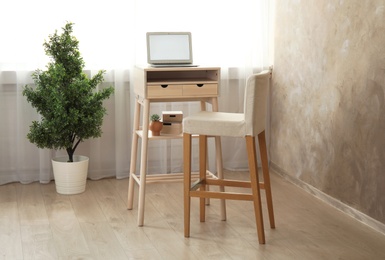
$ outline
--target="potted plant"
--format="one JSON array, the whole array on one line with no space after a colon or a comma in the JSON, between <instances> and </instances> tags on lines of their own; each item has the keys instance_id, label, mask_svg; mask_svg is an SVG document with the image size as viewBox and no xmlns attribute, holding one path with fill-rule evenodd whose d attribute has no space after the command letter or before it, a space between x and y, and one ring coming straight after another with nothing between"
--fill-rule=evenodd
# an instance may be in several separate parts
<instances>
[{"instance_id":1,"label":"potted plant","mask_svg":"<svg viewBox=\"0 0 385 260\"><path fill-rule=\"evenodd\" d=\"M25 86L23 94L41 116L40 121L33 121L27 136L30 142L40 148L57 149L65 149L69 157L64 158L56 158L52 159L56 187L57 193L68 194L76 194L84 191L88 168L88 158L84 156L77 156L73 154L80 143L87 139L100 137L102 133L101 127L106 110L103 105L103 100L109 98L114 90L112 86L96 92L96 87L105 80L103 76L105 72L101 70L94 76L90 78L83 72L85 64L78 48L79 41L72 35L73 29L73 23L66 22L62 34L58 34L57 29L53 35L49 35L49 40L44 42L43 46L46 54L50 59L45 71L38 69L33 72L32 77L36 86ZM59 175L58 169L63 169L63 167L71 167L64 170L63 176ZM85 173L73 168L81 165ZM67 186L76 183L75 187ZM77 180L80 176L81 180Z\"/></svg>"},{"instance_id":2,"label":"potted plant","mask_svg":"<svg viewBox=\"0 0 385 260\"><path fill-rule=\"evenodd\" d=\"M160 136L160 131L161 131L163 127L163 123L160 120L160 116L157 114L152 114L150 118L150 123L149 127L151 131L153 136Z\"/></svg>"}]
</instances>

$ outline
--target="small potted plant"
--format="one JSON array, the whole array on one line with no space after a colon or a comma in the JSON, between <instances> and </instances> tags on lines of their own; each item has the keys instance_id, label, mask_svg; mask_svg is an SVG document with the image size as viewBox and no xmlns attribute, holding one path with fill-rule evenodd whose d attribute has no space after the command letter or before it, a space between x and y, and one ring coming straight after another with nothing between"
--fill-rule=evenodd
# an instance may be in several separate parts
<instances>
[{"instance_id":1,"label":"small potted plant","mask_svg":"<svg viewBox=\"0 0 385 260\"><path fill-rule=\"evenodd\" d=\"M104 71L100 71L90 79L83 71L85 65L78 48L78 41L72 34L73 23L67 23L63 28L63 34L58 34L56 30L43 45L46 53L51 59L46 67L47 71L37 70L31 75L36 86L25 86L23 94L40 115L40 120L32 122L27 138L39 148L58 149L66 149L68 156L52 159L53 169L57 193L65 194L74 194L84 192L88 168L88 157L73 155L79 144L87 139L100 137L102 133L101 127L106 110L102 102L113 94L113 87L106 87L96 92L96 87L104 81L103 77Z\"/></svg>"},{"instance_id":2,"label":"small potted plant","mask_svg":"<svg viewBox=\"0 0 385 260\"><path fill-rule=\"evenodd\" d=\"M150 118L150 123L149 127L151 131L153 136L160 136L160 131L161 131L163 127L163 123L160 120L160 116L157 114L152 114Z\"/></svg>"}]
</instances>

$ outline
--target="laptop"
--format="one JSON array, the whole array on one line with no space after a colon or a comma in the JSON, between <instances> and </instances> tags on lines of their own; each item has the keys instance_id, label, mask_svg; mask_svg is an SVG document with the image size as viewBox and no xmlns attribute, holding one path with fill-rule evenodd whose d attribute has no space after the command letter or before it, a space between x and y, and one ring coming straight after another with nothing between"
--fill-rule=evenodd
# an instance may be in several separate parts
<instances>
[{"instance_id":1,"label":"laptop","mask_svg":"<svg viewBox=\"0 0 385 260\"><path fill-rule=\"evenodd\" d=\"M154 67L195 67L198 65L193 65L192 45L191 34L190 32L147 32L146 36L147 44L147 60L150 65Z\"/></svg>"}]
</instances>

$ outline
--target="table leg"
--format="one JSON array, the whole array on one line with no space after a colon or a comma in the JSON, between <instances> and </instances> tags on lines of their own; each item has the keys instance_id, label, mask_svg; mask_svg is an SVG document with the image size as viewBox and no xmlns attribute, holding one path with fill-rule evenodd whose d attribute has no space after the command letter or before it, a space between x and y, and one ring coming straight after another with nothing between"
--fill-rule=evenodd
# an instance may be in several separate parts
<instances>
[{"instance_id":1,"label":"table leg","mask_svg":"<svg viewBox=\"0 0 385 260\"><path fill-rule=\"evenodd\" d=\"M204 101L200 101L201 111L206 111L207 109L206 102ZM209 169L209 164L208 151L206 151L206 169ZM210 198L206 198L205 200L205 204L208 205L210 205ZM209 185L206 185L206 190L209 191L210 189Z\"/></svg>"},{"instance_id":2,"label":"table leg","mask_svg":"<svg viewBox=\"0 0 385 260\"><path fill-rule=\"evenodd\" d=\"M130 173L129 178L128 195L127 208L130 209L134 208L133 207L134 189L134 185L135 179L134 181L133 175L135 174L136 168L137 152L138 140L138 136L136 132L139 128L140 110L140 104L138 100L136 99L135 103L134 114L133 130L132 137L131 158L130 165Z\"/></svg>"},{"instance_id":3,"label":"table leg","mask_svg":"<svg viewBox=\"0 0 385 260\"><path fill-rule=\"evenodd\" d=\"M149 118L149 113L150 105L149 100L145 99L144 98L143 107L143 122L142 130L143 128L142 142L141 153L140 176L139 194L138 203L138 226L143 226L144 220L145 195L146 180L147 164L147 156L148 140Z\"/></svg>"},{"instance_id":4,"label":"table leg","mask_svg":"<svg viewBox=\"0 0 385 260\"><path fill-rule=\"evenodd\" d=\"M220 136L216 136L215 138L216 160L216 166L219 180L224 178L223 169L222 151L221 144L221 140ZM221 205L220 207L221 211L221 220L226 220L226 204L224 199L222 199L221 201L220 199ZM217 98L213 98L212 101L212 106L213 111L218 111L218 102ZM220 187L220 191L224 192L225 191L224 186Z\"/></svg>"}]
</instances>

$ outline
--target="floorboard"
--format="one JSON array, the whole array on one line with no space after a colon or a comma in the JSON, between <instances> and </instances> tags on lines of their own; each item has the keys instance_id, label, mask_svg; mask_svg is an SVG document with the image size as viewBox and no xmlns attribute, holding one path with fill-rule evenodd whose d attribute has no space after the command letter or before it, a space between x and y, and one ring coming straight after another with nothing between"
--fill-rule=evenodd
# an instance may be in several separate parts
<instances>
[{"instance_id":1,"label":"floorboard","mask_svg":"<svg viewBox=\"0 0 385 260\"><path fill-rule=\"evenodd\" d=\"M183 183L151 183L146 186L145 218L145 226L137 227L137 186L135 192L133 210L126 210L128 180L105 179L97 181L88 180L86 192L76 195L61 195L56 193L54 183L44 184L34 183L26 185L15 183L0 186L0 259L171 259L335 259L385 259L385 236L328 205L280 177L272 172L272 186L276 225L276 229L269 228L265 197L262 191L266 244L259 246L252 203L243 201L227 201L227 221L220 221L219 200L211 200L206 212L206 222L199 222L199 200L192 198L190 238L183 238ZM235 172L225 171L226 175L240 180L248 178L248 172Z\"/></svg>"}]
</instances>

